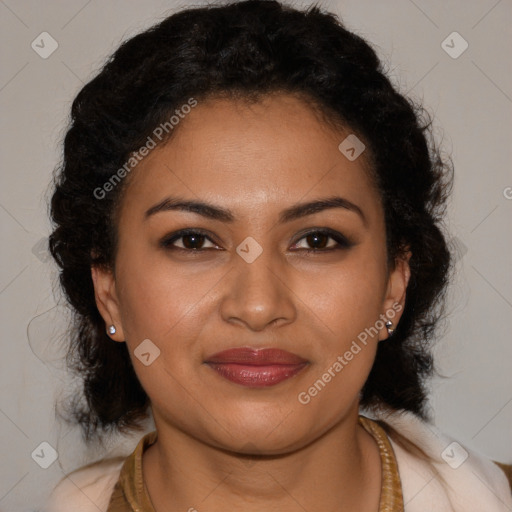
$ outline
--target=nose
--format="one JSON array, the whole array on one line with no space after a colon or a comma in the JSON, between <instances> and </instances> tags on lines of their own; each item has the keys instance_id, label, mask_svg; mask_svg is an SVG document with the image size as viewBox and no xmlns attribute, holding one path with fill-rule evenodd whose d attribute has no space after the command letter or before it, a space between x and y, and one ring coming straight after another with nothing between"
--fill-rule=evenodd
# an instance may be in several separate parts
<instances>
[{"instance_id":1,"label":"nose","mask_svg":"<svg viewBox=\"0 0 512 512\"><path fill-rule=\"evenodd\" d=\"M272 256L270 250L266 250L253 262L249 263L237 255L234 264L236 268L226 276L225 287L221 304L221 315L225 321L242 325L253 331L261 331L271 325L284 325L294 321L297 313L294 299L293 286L288 277L283 262L277 261L277 256Z\"/></svg>"}]
</instances>

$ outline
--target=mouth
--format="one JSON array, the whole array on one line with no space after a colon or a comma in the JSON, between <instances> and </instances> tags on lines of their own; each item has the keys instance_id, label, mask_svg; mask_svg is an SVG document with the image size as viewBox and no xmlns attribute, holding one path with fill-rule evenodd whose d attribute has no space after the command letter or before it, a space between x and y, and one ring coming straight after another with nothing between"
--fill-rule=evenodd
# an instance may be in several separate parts
<instances>
[{"instance_id":1,"label":"mouth","mask_svg":"<svg viewBox=\"0 0 512 512\"><path fill-rule=\"evenodd\" d=\"M262 349L258 350L243 347L223 351L210 356L204 363L210 367L227 380L248 387L264 387L273 386L294 376L310 363L306 360L289 352L278 349Z\"/></svg>"}]
</instances>

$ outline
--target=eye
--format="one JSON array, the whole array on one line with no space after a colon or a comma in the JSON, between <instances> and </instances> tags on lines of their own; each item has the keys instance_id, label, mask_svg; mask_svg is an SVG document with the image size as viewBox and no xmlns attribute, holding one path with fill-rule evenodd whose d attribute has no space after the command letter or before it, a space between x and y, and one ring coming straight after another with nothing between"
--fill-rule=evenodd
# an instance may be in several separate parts
<instances>
[{"instance_id":1,"label":"eye","mask_svg":"<svg viewBox=\"0 0 512 512\"><path fill-rule=\"evenodd\" d=\"M183 229L168 236L161 240L160 245L164 248L170 250L176 250L188 252L199 252L219 247L211 239L206 232L199 229ZM299 250L303 250L309 253L317 253L349 248L353 245L347 238L340 233L336 231L328 229L316 229L305 233L292 247L295 251L299 242L303 241L313 248L302 247L298 247ZM329 238L335 243L328 243ZM209 243L211 246L204 245Z\"/></svg>"},{"instance_id":2,"label":"eye","mask_svg":"<svg viewBox=\"0 0 512 512\"><path fill-rule=\"evenodd\" d=\"M161 246L167 249L176 249L186 251L200 251L217 247L210 239L205 232L195 229L185 229L177 232L168 237L164 238L160 243ZM208 240L212 245L209 247L205 247L204 245ZM179 241L179 245L175 243Z\"/></svg>"},{"instance_id":3,"label":"eye","mask_svg":"<svg viewBox=\"0 0 512 512\"><path fill-rule=\"evenodd\" d=\"M329 229L316 229L318 230L310 231L307 233L296 242L295 247L302 239L307 244L314 247L310 249L306 247L305 249L308 253L321 252L329 252L333 250L344 249L351 247L353 244L344 236L340 233ZM333 240L335 243L328 244L329 239Z\"/></svg>"}]
</instances>

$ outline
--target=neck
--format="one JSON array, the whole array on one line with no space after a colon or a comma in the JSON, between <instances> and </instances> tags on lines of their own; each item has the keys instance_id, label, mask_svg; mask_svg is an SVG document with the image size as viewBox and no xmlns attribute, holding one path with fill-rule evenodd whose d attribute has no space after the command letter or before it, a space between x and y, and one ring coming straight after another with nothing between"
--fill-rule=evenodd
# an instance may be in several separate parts
<instances>
[{"instance_id":1,"label":"neck","mask_svg":"<svg viewBox=\"0 0 512 512\"><path fill-rule=\"evenodd\" d=\"M143 454L143 471L145 482L156 512L192 510L215 512L230 509L254 512L263 510L274 511L335 510L339 512L358 510L378 511L381 482L381 467L378 447L374 439L357 423L358 414L356 410L307 446L290 453L269 456L247 455L226 451L203 443L172 426L159 424L155 417L159 438Z\"/></svg>"}]
</instances>

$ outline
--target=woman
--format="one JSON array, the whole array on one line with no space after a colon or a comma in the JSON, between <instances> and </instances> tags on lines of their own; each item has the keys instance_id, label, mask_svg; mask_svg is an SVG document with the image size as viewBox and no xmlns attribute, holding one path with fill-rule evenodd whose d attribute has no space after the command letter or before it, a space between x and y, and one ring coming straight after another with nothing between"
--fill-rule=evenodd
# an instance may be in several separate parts
<instances>
[{"instance_id":1,"label":"woman","mask_svg":"<svg viewBox=\"0 0 512 512\"><path fill-rule=\"evenodd\" d=\"M314 8L301 12L274 1L250 1L181 11L123 44L97 76L81 90L73 104L71 125L65 139L65 159L56 181L50 210L55 227L49 247L61 270L61 283L77 315L70 356L84 380L85 408L75 402L73 413L89 440L108 430L134 432L151 413L157 430L144 436L129 457L103 460L69 474L56 488L44 510L161 511L189 510L486 511L511 510L512 503L505 465L497 465L439 432L428 420L426 383L435 370L429 349L441 314L451 267L442 221L452 182L452 166L440 157L423 110L394 90L371 47L329 14Z\"/></svg>"}]
</instances>

